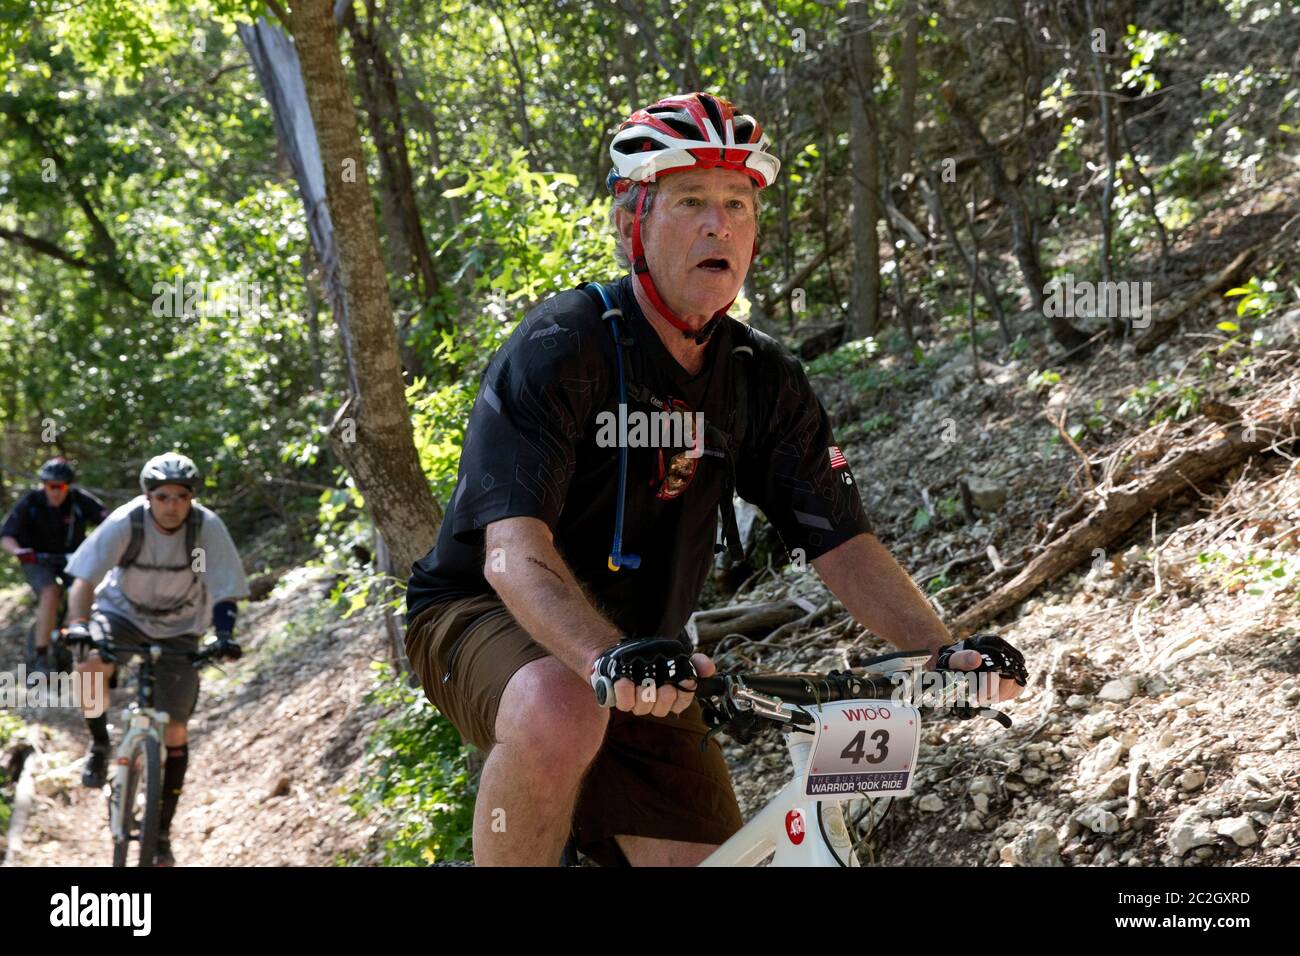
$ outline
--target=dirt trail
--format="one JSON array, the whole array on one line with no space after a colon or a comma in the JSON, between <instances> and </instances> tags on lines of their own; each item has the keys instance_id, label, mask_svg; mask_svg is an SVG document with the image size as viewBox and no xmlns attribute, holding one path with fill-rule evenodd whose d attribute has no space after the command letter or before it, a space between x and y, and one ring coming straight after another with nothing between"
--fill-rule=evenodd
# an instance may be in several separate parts
<instances>
[{"instance_id":1,"label":"dirt trail","mask_svg":"<svg viewBox=\"0 0 1300 956\"><path fill-rule=\"evenodd\" d=\"M240 618L239 637L247 653L241 661L205 672L199 704L190 725L191 755L184 791L173 827L173 848L179 865L330 865L342 856L365 863L373 826L357 816L345 801L357 782L366 741L378 712L362 703L374 680L369 663L384 656L382 631L364 616L341 622L325 601L333 579L321 571L298 569L287 574L267 600L249 605ZM83 789L79 780L89 735L79 714L52 708L20 711L37 752L29 758L35 790L32 811L18 847L4 865L108 865L111 860L105 793ZM0 594L0 665L11 669L21 658L22 639L29 622L20 590ZM133 698L131 687L115 690L109 730L117 741L121 708Z\"/></svg>"}]
</instances>

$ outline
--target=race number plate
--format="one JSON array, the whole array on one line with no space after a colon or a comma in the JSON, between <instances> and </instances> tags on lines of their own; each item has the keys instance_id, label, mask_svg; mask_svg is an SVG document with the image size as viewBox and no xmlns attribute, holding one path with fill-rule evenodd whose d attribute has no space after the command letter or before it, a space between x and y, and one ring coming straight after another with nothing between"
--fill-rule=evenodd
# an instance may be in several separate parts
<instances>
[{"instance_id":1,"label":"race number plate","mask_svg":"<svg viewBox=\"0 0 1300 956\"><path fill-rule=\"evenodd\" d=\"M829 703L809 710L817 719L817 733L805 785L805 795L822 799L852 799L859 795L905 796L910 794L919 747L921 722L918 710L910 705L894 701L858 700Z\"/></svg>"}]
</instances>

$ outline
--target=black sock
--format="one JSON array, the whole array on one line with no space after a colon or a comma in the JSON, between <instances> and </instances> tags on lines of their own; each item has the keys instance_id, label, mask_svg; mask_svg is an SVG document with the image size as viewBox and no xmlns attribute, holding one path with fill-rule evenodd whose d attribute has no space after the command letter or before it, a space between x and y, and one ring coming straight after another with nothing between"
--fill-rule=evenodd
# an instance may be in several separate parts
<instances>
[{"instance_id":1,"label":"black sock","mask_svg":"<svg viewBox=\"0 0 1300 956\"><path fill-rule=\"evenodd\" d=\"M160 831L163 836L168 835L182 789L188 762L188 743L177 747L168 747L164 767L160 824Z\"/></svg>"},{"instance_id":2,"label":"black sock","mask_svg":"<svg viewBox=\"0 0 1300 956\"><path fill-rule=\"evenodd\" d=\"M94 718L86 718L86 722L90 730L93 742L96 746L107 748L110 744L110 740L107 728L106 716L102 714Z\"/></svg>"}]
</instances>

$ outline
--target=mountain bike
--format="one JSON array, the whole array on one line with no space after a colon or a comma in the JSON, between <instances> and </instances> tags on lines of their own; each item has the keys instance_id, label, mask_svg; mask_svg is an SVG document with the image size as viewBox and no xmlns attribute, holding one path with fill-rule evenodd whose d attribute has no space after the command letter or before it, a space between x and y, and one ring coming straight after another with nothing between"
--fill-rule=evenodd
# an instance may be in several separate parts
<instances>
[{"instance_id":1,"label":"mountain bike","mask_svg":"<svg viewBox=\"0 0 1300 956\"><path fill-rule=\"evenodd\" d=\"M1009 729L1012 719L993 708L973 705L963 694L963 672L925 672L930 650L895 652L867 659L859 668L825 673L721 673L697 679L696 699L700 702L710 733L721 730L738 743L749 744L774 729L783 734L791 762L789 779L773 798L735 834L698 865L707 867L750 866L860 867L870 857L868 844L895 800L912 794L923 717L989 718ZM600 706L612 706L612 683L601 679L594 691ZM580 864L571 840L565 850L560 865Z\"/></svg>"},{"instance_id":2,"label":"mountain bike","mask_svg":"<svg viewBox=\"0 0 1300 956\"><path fill-rule=\"evenodd\" d=\"M792 673L768 674L722 673L699 679L696 695L704 710L706 723L745 744L768 729L782 732L791 762L789 779L766 806L699 865L709 867L769 865L843 867L862 866L869 842L895 799L912 795L924 717L991 718L1010 728L1011 718L989 707L973 706L958 697L962 683L935 681L934 693L916 694L916 681L930 657L930 651L901 651L869 659L859 668L822 674Z\"/></svg>"},{"instance_id":3,"label":"mountain bike","mask_svg":"<svg viewBox=\"0 0 1300 956\"><path fill-rule=\"evenodd\" d=\"M98 650L103 661L124 666L134 657L139 659L136 700L123 711L126 730L114 751L110 767L109 824L113 842L113 867L152 866L156 856L161 814L163 761L162 752L168 714L154 707L155 664L165 657L185 657L195 669L218 656L216 644L195 652L170 649L158 643L139 648L117 647L109 640L96 640L90 637L65 638L66 644Z\"/></svg>"}]
</instances>

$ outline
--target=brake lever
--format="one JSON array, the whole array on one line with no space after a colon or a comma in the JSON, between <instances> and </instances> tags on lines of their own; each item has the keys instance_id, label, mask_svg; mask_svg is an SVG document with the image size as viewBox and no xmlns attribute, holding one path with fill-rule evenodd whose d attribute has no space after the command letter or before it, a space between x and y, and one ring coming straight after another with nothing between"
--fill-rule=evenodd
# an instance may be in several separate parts
<instances>
[{"instance_id":1,"label":"brake lever","mask_svg":"<svg viewBox=\"0 0 1300 956\"><path fill-rule=\"evenodd\" d=\"M756 716L769 718L780 723L789 723L792 719L791 715L784 710L783 704L780 698L762 695L742 686L736 688L732 693L732 700L738 705L738 709L750 711Z\"/></svg>"}]
</instances>

